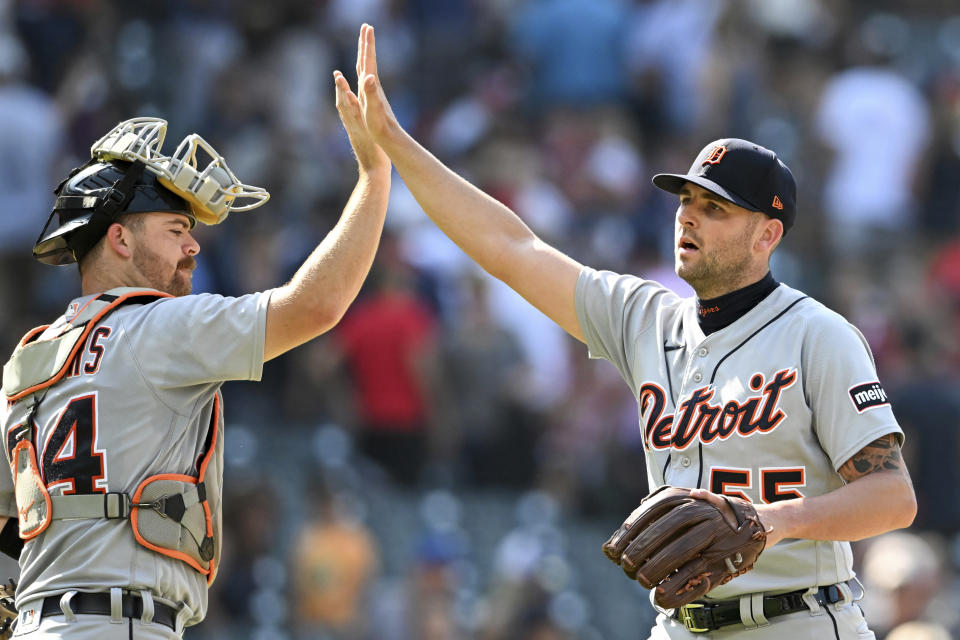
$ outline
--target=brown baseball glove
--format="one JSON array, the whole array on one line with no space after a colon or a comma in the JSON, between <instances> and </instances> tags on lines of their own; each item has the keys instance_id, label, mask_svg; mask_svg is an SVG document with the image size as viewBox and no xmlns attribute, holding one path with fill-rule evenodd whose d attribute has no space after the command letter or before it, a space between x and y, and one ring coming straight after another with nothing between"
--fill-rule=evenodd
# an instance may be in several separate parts
<instances>
[{"instance_id":1,"label":"brown baseball glove","mask_svg":"<svg viewBox=\"0 0 960 640\"><path fill-rule=\"evenodd\" d=\"M17 584L11 577L6 584L0 585L0 640L6 640L12 636L12 624L16 620L18 613L14 601Z\"/></svg>"},{"instance_id":2,"label":"brown baseball glove","mask_svg":"<svg viewBox=\"0 0 960 640\"><path fill-rule=\"evenodd\" d=\"M625 573L648 588L656 588L654 600L659 606L669 609L689 604L712 589L750 570L766 544L766 533L752 504L740 498L724 496L737 525L733 527L718 508L706 500L691 498L689 489L663 486L644 498L640 505L602 547L606 556L622 567Z\"/></svg>"}]
</instances>

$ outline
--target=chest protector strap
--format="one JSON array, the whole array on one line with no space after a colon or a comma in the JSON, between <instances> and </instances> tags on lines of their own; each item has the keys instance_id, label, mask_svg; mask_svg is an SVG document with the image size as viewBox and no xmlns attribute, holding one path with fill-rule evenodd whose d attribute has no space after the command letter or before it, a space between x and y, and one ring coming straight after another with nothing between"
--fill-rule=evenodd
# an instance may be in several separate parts
<instances>
[{"instance_id":1,"label":"chest protector strap","mask_svg":"<svg viewBox=\"0 0 960 640\"><path fill-rule=\"evenodd\" d=\"M160 474L143 480L131 498L125 493L49 495L38 467L32 421L42 397L36 398L25 422L13 428L16 440L11 456L21 539L28 540L42 533L54 519L129 518L135 538L142 545L161 554L182 560L213 582L219 555L220 526L207 497L206 471L212 461L215 468L210 480L218 484L222 455L220 432L220 397L217 393L207 443L196 476L179 474ZM145 304L171 295L152 290L120 289L93 298L69 321L63 320L34 329L24 337L3 369L3 392L11 404L48 388L62 380L93 328L117 308L128 303ZM209 487L211 496L219 496L220 487Z\"/></svg>"}]
</instances>

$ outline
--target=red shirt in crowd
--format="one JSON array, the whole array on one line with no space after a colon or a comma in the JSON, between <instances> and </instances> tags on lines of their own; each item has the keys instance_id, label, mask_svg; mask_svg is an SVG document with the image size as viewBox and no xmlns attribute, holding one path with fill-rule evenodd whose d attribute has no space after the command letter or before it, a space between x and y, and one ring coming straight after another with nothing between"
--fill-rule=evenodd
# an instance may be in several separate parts
<instances>
[{"instance_id":1,"label":"red shirt in crowd","mask_svg":"<svg viewBox=\"0 0 960 640\"><path fill-rule=\"evenodd\" d=\"M366 300L358 301L340 324L337 335L353 377L361 418L367 427L398 431L412 431L424 427L427 403L417 367L418 356L431 347L437 326L431 309L412 295L399 291L377 292Z\"/></svg>"}]
</instances>

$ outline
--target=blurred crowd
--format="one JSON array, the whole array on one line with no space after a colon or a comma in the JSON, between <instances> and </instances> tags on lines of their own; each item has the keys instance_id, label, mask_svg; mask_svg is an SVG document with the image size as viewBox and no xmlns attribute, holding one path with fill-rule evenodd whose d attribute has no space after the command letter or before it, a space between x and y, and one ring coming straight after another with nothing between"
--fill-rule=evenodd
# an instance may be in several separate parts
<instances>
[{"instance_id":1,"label":"blurred crowd","mask_svg":"<svg viewBox=\"0 0 960 640\"><path fill-rule=\"evenodd\" d=\"M54 319L80 288L75 270L35 265L29 252L50 211L53 186L89 157L89 145L122 119L146 115L168 119L168 148L194 130L211 142L243 181L270 189L268 206L196 233L201 246L194 290L239 295L284 283L337 219L356 178L356 167L333 105L333 69L352 74L359 25L375 24L382 82L403 125L458 172L514 209L541 237L587 265L650 277L689 294L672 270L674 198L650 187L654 171L682 172L706 141L736 135L777 150L798 180L798 222L774 257L773 275L837 309L865 333L907 439L904 452L916 486L920 511L912 529L855 545L860 574L869 591L863 605L881 640L960 638L960 499L960 196L960 12L951 0L451 0L175 0L136 3L117 0L0 0L0 337L9 350L27 329ZM635 402L611 366L586 359L586 349L471 262L429 223L400 180L395 178L381 250L362 294L335 331L266 365L261 384L227 384L226 549L208 620L187 638L377 640L610 640L644 637L652 616L643 592L603 558L598 548L647 491Z\"/></svg>"}]
</instances>

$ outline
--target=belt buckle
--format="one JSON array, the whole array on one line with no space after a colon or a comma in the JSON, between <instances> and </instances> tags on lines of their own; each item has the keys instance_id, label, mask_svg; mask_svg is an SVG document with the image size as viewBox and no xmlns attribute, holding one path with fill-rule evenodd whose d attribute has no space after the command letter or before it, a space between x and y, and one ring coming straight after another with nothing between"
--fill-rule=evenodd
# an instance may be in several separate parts
<instances>
[{"instance_id":1,"label":"belt buckle","mask_svg":"<svg viewBox=\"0 0 960 640\"><path fill-rule=\"evenodd\" d=\"M693 612L694 609L703 609L705 604L697 603L692 603L678 608L678 619L684 626L687 630L693 633L704 633L711 630L708 628L698 627Z\"/></svg>"}]
</instances>

